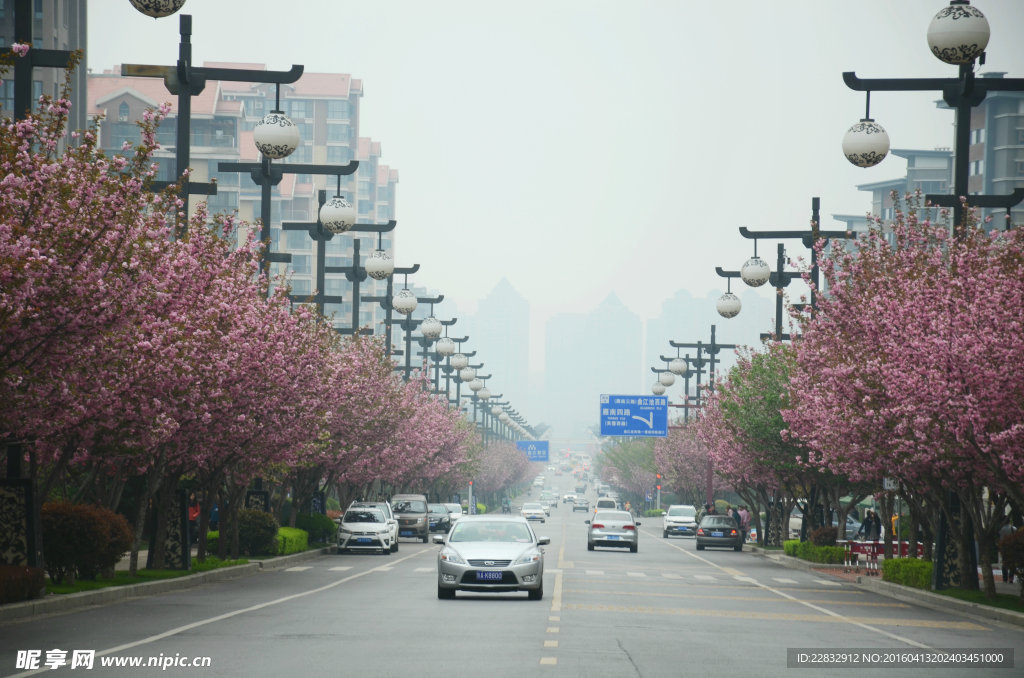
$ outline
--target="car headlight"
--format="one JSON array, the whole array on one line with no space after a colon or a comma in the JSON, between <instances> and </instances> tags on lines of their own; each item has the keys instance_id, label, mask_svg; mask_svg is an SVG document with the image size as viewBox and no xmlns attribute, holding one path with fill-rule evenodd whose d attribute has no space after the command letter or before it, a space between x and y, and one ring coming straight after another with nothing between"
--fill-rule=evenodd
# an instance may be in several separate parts
<instances>
[{"instance_id":1,"label":"car headlight","mask_svg":"<svg viewBox=\"0 0 1024 678\"><path fill-rule=\"evenodd\" d=\"M439 556L440 560L455 564L466 565L465 561L457 552L450 548L446 547L440 551Z\"/></svg>"},{"instance_id":2,"label":"car headlight","mask_svg":"<svg viewBox=\"0 0 1024 678\"><path fill-rule=\"evenodd\" d=\"M520 556L514 563L514 565L522 565L540 561L541 555L536 552L530 551Z\"/></svg>"},{"instance_id":3,"label":"car headlight","mask_svg":"<svg viewBox=\"0 0 1024 678\"><path fill-rule=\"evenodd\" d=\"M347 528L343 526L340 526L338 530L339 534L351 534L351 531Z\"/></svg>"}]
</instances>

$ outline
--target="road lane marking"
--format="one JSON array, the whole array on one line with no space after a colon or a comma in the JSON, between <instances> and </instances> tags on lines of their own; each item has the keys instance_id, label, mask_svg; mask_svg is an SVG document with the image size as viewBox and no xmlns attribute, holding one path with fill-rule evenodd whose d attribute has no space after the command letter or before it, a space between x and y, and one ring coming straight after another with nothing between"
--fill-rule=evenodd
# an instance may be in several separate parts
<instances>
[{"instance_id":1,"label":"road lane marking","mask_svg":"<svg viewBox=\"0 0 1024 678\"><path fill-rule=\"evenodd\" d=\"M850 622L890 635L886 632L866 625L874 624L909 627L972 631L987 631L991 628L970 622L965 622L912 619L857 617L840 617L833 615L826 610L823 614L773 613L744 610L714 610L706 608L663 608L639 606L627 606L569 603L565 607L570 610L625 613L640 613L660 615L668 615L768 620L779 621L797 621L840 624ZM904 642L915 642L908 640Z\"/></svg>"},{"instance_id":2,"label":"road lane marking","mask_svg":"<svg viewBox=\"0 0 1024 678\"><path fill-rule=\"evenodd\" d=\"M555 574L555 582L552 594L552 601L551 612L556 613L560 612L562 604L563 576L563 573L560 571Z\"/></svg>"},{"instance_id":3,"label":"road lane marking","mask_svg":"<svg viewBox=\"0 0 1024 678\"><path fill-rule=\"evenodd\" d=\"M837 587L842 587L843 583L829 580L818 579L814 579L813 581L823 585Z\"/></svg>"},{"instance_id":4,"label":"road lane marking","mask_svg":"<svg viewBox=\"0 0 1024 678\"><path fill-rule=\"evenodd\" d=\"M285 568L284 571L287 572L300 572L312 569L312 566L292 566L294 567Z\"/></svg>"},{"instance_id":5,"label":"road lane marking","mask_svg":"<svg viewBox=\"0 0 1024 678\"><path fill-rule=\"evenodd\" d=\"M771 578L777 582L785 584L797 584L797 581L790 578L776 577Z\"/></svg>"},{"instance_id":6,"label":"road lane marking","mask_svg":"<svg viewBox=\"0 0 1024 678\"><path fill-rule=\"evenodd\" d=\"M602 576L606 573L602 570L586 570L586 574L589 576Z\"/></svg>"},{"instance_id":7,"label":"road lane marking","mask_svg":"<svg viewBox=\"0 0 1024 678\"><path fill-rule=\"evenodd\" d=\"M756 585L777 595L810 608L833 618L881 635L908 645L924 649L935 649L930 646L889 632L866 623L853 619L843 617L839 614L814 604L805 602L780 590L767 585L755 582ZM740 574L738 571L721 566L699 555L692 553L673 543L663 540L655 540L677 550L718 570L731 574Z\"/></svg>"},{"instance_id":8,"label":"road lane marking","mask_svg":"<svg viewBox=\"0 0 1024 678\"><path fill-rule=\"evenodd\" d=\"M540 657L540 665L557 665L557 657Z\"/></svg>"},{"instance_id":9,"label":"road lane marking","mask_svg":"<svg viewBox=\"0 0 1024 678\"><path fill-rule=\"evenodd\" d=\"M559 640L545 640L543 646L546 647L557 648L559 644Z\"/></svg>"},{"instance_id":10,"label":"road lane marking","mask_svg":"<svg viewBox=\"0 0 1024 678\"><path fill-rule=\"evenodd\" d=\"M333 567L329 568L329 571L334 571L338 572L343 571L347 571L352 569L352 566L335 566L337 567Z\"/></svg>"},{"instance_id":11,"label":"road lane marking","mask_svg":"<svg viewBox=\"0 0 1024 678\"><path fill-rule=\"evenodd\" d=\"M673 593L662 590L650 591L613 591L597 589L564 589L563 594L576 594L600 596L647 597L665 599L725 600L751 602L777 602L773 597L750 595L731 595L716 593L711 594L691 593ZM912 608L909 604L898 602L845 601L838 604L845 606L885 608L898 608L907 609ZM822 600L812 599L803 602L827 604L836 604L834 600Z\"/></svg>"},{"instance_id":12,"label":"road lane marking","mask_svg":"<svg viewBox=\"0 0 1024 678\"><path fill-rule=\"evenodd\" d=\"M560 627L555 626L553 627L547 627L546 632L549 633L559 633L560 631Z\"/></svg>"},{"instance_id":13,"label":"road lane marking","mask_svg":"<svg viewBox=\"0 0 1024 678\"><path fill-rule=\"evenodd\" d=\"M248 613L253 612L323 592L362 577L377 570L370 569L347 576L323 586L271 600L211 617L173 628L161 633L120 645L95 652L95 657L100 657L156 642L203 626ZM5 678L21 678L48 672L52 669L45 667L39 669L10 675ZM392 562L396 564L426 553L433 553L437 549L419 550Z\"/></svg>"},{"instance_id":14,"label":"road lane marking","mask_svg":"<svg viewBox=\"0 0 1024 678\"><path fill-rule=\"evenodd\" d=\"M626 573L628 577L636 577L640 578L645 577L647 576L645 572L635 572L627 571L627 573Z\"/></svg>"},{"instance_id":15,"label":"road lane marking","mask_svg":"<svg viewBox=\"0 0 1024 678\"><path fill-rule=\"evenodd\" d=\"M696 574L694 577L695 579L703 581L715 581L716 577L709 575Z\"/></svg>"}]
</instances>

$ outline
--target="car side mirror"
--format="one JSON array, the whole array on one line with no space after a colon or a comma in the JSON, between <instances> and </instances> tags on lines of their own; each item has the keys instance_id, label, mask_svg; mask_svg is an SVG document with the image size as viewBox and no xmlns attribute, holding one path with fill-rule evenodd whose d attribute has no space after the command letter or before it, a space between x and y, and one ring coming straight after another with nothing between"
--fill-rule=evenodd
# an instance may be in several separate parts
<instances>
[{"instance_id":1,"label":"car side mirror","mask_svg":"<svg viewBox=\"0 0 1024 678\"><path fill-rule=\"evenodd\" d=\"M640 525L641 527L641 522L636 520L635 525L639 527Z\"/></svg>"},{"instance_id":2,"label":"car side mirror","mask_svg":"<svg viewBox=\"0 0 1024 678\"><path fill-rule=\"evenodd\" d=\"M538 546L539 545L546 545L550 544L550 538L545 536L546 537L539 537L537 541Z\"/></svg>"},{"instance_id":3,"label":"car side mirror","mask_svg":"<svg viewBox=\"0 0 1024 678\"><path fill-rule=\"evenodd\" d=\"M591 525L591 521L590 520L586 520L585 522L584 520L584 523L589 525L590 523Z\"/></svg>"},{"instance_id":4,"label":"car side mirror","mask_svg":"<svg viewBox=\"0 0 1024 678\"><path fill-rule=\"evenodd\" d=\"M432 540L434 544L438 544L443 545L445 540L445 535L436 534L432 536Z\"/></svg>"}]
</instances>

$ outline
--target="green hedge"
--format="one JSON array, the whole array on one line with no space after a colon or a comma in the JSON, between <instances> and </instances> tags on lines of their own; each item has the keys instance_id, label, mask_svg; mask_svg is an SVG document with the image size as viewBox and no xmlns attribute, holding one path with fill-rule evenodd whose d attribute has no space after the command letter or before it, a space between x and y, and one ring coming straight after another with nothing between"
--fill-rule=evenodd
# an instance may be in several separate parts
<instances>
[{"instance_id":1,"label":"green hedge","mask_svg":"<svg viewBox=\"0 0 1024 678\"><path fill-rule=\"evenodd\" d=\"M309 541L315 543L325 543L334 541L338 530L338 525L331 519L325 515L321 514L300 514L296 515L296 527L307 532Z\"/></svg>"},{"instance_id":2,"label":"green hedge","mask_svg":"<svg viewBox=\"0 0 1024 678\"><path fill-rule=\"evenodd\" d=\"M809 541L801 542L797 540L787 540L783 542L784 553L789 556L795 557L812 562L827 564L843 564L845 557L845 548L836 546L816 546Z\"/></svg>"},{"instance_id":3,"label":"green hedge","mask_svg":"<svg viewBox=\"0 0 1024 678\"><path fill-rule=\"evenodd\" d=\"M663 509L649 509L644 512L644 516L649 518L654 517L661 517L667 512Z\"/></svg>"},{"instance_id":4,"label":"green hedge","mask_svg":"<svg viewBox=\"0 0 1024 678\"><path fill-rule=\"evenodd\" d=\"M890 558L882 560L882 577L884 581L927 590L931 588L933 569L933 563L930 561L912 558Z\"/></svg>"},{"instance_id":5,"label":"green hedge","mask_svg":"<svg viewBox=\"0 0 1024 678\"><path fill-rule=\"evenodd\" d=\"M303 552L308 549L308 533L304 530L298 528L282 527L277 531L278 555L285 555L293 553Z\"/></svg>"}]
</instances>

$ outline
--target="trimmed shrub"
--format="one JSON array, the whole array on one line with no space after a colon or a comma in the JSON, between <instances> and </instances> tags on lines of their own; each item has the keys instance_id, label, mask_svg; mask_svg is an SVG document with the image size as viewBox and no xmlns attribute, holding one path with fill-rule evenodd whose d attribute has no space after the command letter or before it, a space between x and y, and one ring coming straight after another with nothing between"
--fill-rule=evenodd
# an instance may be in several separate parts
<instances>
[{"instance_id":1,"label":"trimmed shrub","mask_svg":"<svg viewBox=\"0 0 1024 678\"><path fill-rule=\"evenodd\" d=\"M277 533L278 551L279 555L302 552L308 549L308 536L307 532L301 529L288 527L280 527Z\"/></svg>"},{"instance_id":2,"label":"trimmed shrub","mask_svg":"<svg viewBox=\"0 0 1024 678\"><path fill-rule=\"evenodd\" d=\"M809 536L810 542L816 546L835 546L837 541L837 532L835 527L825 526L813 530Z\"/></svg>"},{"instance_id":3,"label":"trimmed shrub","mask_svg":"<svg viewBox=\"0 0 1024 678\"><path fill-rule=\"evenodd\" d=\"M912 558L891 558L882 560L882 577L884 581L927 590L931 588L933 569L933 563L930 561Z\"/></svg>"},{"instance_id":4,"label":"trimmed shrub","mask_svg":"<svg viewBox=\"0 0 1024 678\"><path fill-rule=\"evenodd\" d=\"M126 519L113 511L92 505L77 505L66 502L50 502L43 505L41 512L44 552L47 572L54 583L61 584L67 576L71 582L76 577L95 579L102 571L112 569L130 548L132 540L132 531Z\"/></svg>"},{"instance_id":5,"label":"trimmed shrub","mask_svg":"<svg viewBox=\"0 0 1024 678\"><path fill-rule=\"evenodd\" d=\"M218 552L219 532L212 530L207 532L206 549L206 554L215 554Z\"/></svg>"},{"instance_id":6,"label":"trimmed shrub","mask_svg":"<svg viewBox=\"0 0 1024 678\"><path fill-rule=\"evenodd\" d=\"M325 515L321 514L298 514L296 517L296 527L308 533L308 541L315 543L325 543L332 540L332 538L337 532L338 526L332 519Z\"/></svg>"},{"instance_id":7,"label":"trimmed shrub","mask_svg":"<svg viewBox=\"0 0 1024 678\"><path fill-rule=\"evenodd\" d=\"M240 551L248 555L276 555L278 551L277 533L279 528L277 521L271 514L257 510L241 510L238 515L239 525L239 545Z\"/></svg>"},{"instance_id":8,"label":"trimmed shrub","mask_svg":"<svg viewBox=\"0 0 1024 678\"><path fill-rule=\"evenodd\" d=\"M34 567L11 565L0 565L0 604L19 602L38 598L45 590L45 573L43 569Z\"/></svg>"},{"instance_id":9,"label":"trimmed shrub","mask_svg":"<svg viewBox=\"0 0 1024 678\"><path fill-rule=\"evenodd\" d=\"M787 540L783 542L784 554L813 562L827 564L840 564L844 562L845 554L845 548L836 546L817 546L810 541Z\"/></svg>"}]
</instances>

